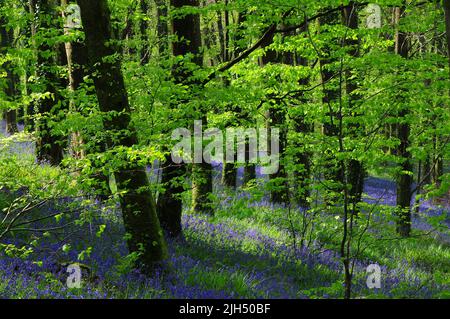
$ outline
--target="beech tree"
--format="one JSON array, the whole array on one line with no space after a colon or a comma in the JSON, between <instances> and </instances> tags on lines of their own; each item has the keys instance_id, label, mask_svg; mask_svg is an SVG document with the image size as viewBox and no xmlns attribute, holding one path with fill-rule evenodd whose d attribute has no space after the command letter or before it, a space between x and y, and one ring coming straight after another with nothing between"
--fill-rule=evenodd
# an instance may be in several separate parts
<instances>
[{"instance_id":1,"label":"beech tree","mask_svg":"<svg viewBox=\"0 0 450 319\"><path fill-rule=\"evenodd\" d=\"M106 0L96 1L78 0L81 11L81 17L86 37L86 44L88 52L89 62L94 72L94 81L100 110L109 116L104 118L103 122L106 130L115 137L114 144L109 144L110 148L117 146L130 148L137 144L136 132L131 122L128 97L123 78L120 61L113 56L118 53L111 44L111 36L110 12ZM144 167L133 161L125 158L119 166L114 174L117 185L125 228L128 234L127 239L129 250L139 254L139 261L146 267L151 267L167 257L166 245L154 203L153 196L149 188L149 182Z\"/></svg>"}]
</instances>

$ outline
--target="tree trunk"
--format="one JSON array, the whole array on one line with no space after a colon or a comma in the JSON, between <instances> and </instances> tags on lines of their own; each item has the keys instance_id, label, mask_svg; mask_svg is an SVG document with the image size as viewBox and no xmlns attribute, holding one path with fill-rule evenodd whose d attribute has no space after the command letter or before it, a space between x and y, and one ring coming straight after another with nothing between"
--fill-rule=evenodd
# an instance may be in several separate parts
<instances>
[{"instance_id":1,"label":"tree trunk","mask_svg":"<svg viewBox=\"0 0 450 319\"><path fill-rule=\"evenodd\" d=\"M148 30L149 26L148 21L147 19L141 19L139 23L140 23L141 48L140 49L140 61L141 65L146 65L149 61L150 54L150 50L148 38ZM145 16L149 15L148 0L140 0L140 6L141 14Z\"/></svg>"},{"instance_id":2,"label":"tree trunk","mask_svg":"<svg viewBox=\"0 0 450 319\"><path fill-rule=\"evenodd\" d=\"M187 14L182 17L174 18L172 25L174 35L177 35L177 41L173 43L173 56L193 54L192 62L202 68L203 62L203 58L200 50L202 42L201 41L200 16L197 14ZM210 200L210 195L212 192L212 182L211 165L203 162L201 163L192 163L192 209L197 212L211 214L212 206ZM176 65L174 71L174 76L177 83L183 83L186 85L195 86L199 84L191 78L193 72L180 65ZM185 6L199 7L199 0L171 0L171 6L176 9ZM207 118L204 111L200 108L197 113L204 115L202 118L202 123L203 127L207 127Z\"/></svg>"},{"instance_id":3,"label":"tree trunk","mask_svg":"<svg viewBox=\"0 0 450 319\"><path fill-rule=\"evenodd\" d=\"M230 47L229 30L230 18L229 11L225 9L224 16L224 24L222 24L222 15L220 11L218 12L219 38L223 41L222 46L222 62L228 62L230 59ZM226 160L223 164L222 177L222 183L223 185L233 189L236 187L237 173L236 165L237 159L237 151L235 154L235 163L227 163ZM230 80L225 77L223 78L224 86L229 87L230 85ZM224 3L227 7L228 3L228 0L224 0ZM232 104L229 105L233 108Z\"/></svg>"},{"instance_id":4,"label":"tree trunk","mask_svg":"<svg viewBox=\"0 0 450 319\"><path fill-rule=\"evenodd\" d=\"M223 164L222 177L222 183L223 185L233 189L236 187L237 174L236 170L235 165L234 163L228 163L224 162Z\"/></svg>"},{"instance_id":5,"label":"tree trunk","mask_svg":"<svg viewBox=\"0 0 450 319\"><path fill-rule=\"evenodd\" d=\"M396 200L398 218L397 225L397 231L400 236L405 237L409 237L411 230L411 198L412 194L411 189L413 181L412 171L413 171L411 154L408 149L410 144L409 140L410 132L410 126L407 121L407 117L409 113L408 105L404 105L406 102L401 103L403 99L400 95L400 110L398 114L398 118L399 120L397 136L400 142L397 151L397 155L401 158L400 171L397 177L397 202ZM395 53L406 59L408 58L409 46L408 36L404 31L397 30L395 37ZM398 7L394 9L395 19L397 26L405 12L405 7ZM400 93L406 93L401 91L400 91Z\"/></svg>"},{"instance_id":6,"label":"tree trunk","mask_svg":"<svg viewBox=\"0 0 450 319\"><path fill-rule=\"evenodd\" d=\"M130 108L121 68L121 63L117 60L105 59L119 52L110 43L111 35L110 12L106 0L93 1L89 0L77 0L81 10L81 17L85 32L89 60L94 72L94 83L99 104L100 110L111 115L111 117L102 119L106 131L116 137L115 145L127 147L131 147L137 144L137 134L131 123ZM144 269L151 269L154 265L167 257L167 249L163 234L157 214L145 169L137 163L126 160L117 170L115 176L118 192L121 192L120 201L125 229L128 235L126 239L130 253L139 253L138 265L143 266Z\"/></svg>"},{"instance_id":7,"label":"tree trunk","mask_svg":"<svg viewBox=\"0 0 450 319\"><path fill-rule=\"evenodd\" d=\"M360 134L360 120L356 118L361 117L361 111L358 110L360 101L362 97L354 91L358 89L356 76L352 76L351 70L346 72L345 76L346 88L346 92L348 101L349 113L356 119L352 119L349 129L349 134L356 139ZM349 162L348 173L348 181L351 187L349 190L350 201L353 205L353 213L357 213L357 204L361 202L364 182L364 172L363 163L355 159L351 159ZM347 27L354 30L358 30L358 13L354 2L352 1L342 9L343 24ZM345 44L349 50L348 54L353 58L359 57L359 39L346 39Z\"/></svg>"},{"instance_id":8,"label":"tree trunk","mask_svg":"<svg viewBox=\"0 0 450 319\"><path fill-rule=\"evenodd\" d=\"M24 37L28 37L33 41L31 41L33 48L36 48L35 40L37 24L36 13L35 14L36 2L38 0L28 0L28 2L24 4L25 11L33 18L29 21L27 25L28 29L25 33ZM24 131L31 132L35 131L35 120L33 117L35 113L35 107L36 103L30 103L24 107L24 122L25 126L24 127ZM27 84L29 75L27 74L25 78L25 82L27 86ZM37 74L35 71L32 75L37 78ZM24 94L29 94L28 90Z\"/></svg>"},{"instance_id":9,"label":"tree trunk","mask_svg":"<svg viewBox=\"0 0 450 319\"><path fill-rule=\"evenodd\" d=\"M294 157L294 161L296 168L294 171L294 180L295 190L294 197L297 203L300 207L307 208L309 207L308 197L310 196L311 168L311 153L305 150L305 144L302 139L297 137L294 141L292 146L295 150ZM313 125L306 122L306 116L303 111L291 116L294 123L294 131L297 133L306 134L313 131ZM306 67L308 66L308 62L306 58L299 56L295 59L297 64ZM306 87L310 82L310 77L299 80L299 84ZM301 96L298 97L300 105L306 105L308 101L301 92Z\"/></svg>"},{"instance_id":10,"label":"tree trunk","mask_svg":"<svg viewBox=\"0 0 450 319\"><path fill-rule=\"evenodd\" d=\"M60 93L65 86L66 82L56 74L54 67L62 64L65 60L62 55L62 51L60 46L54 47L50 47L45 40L41 39L37 49L38 58L37 65L38 65L37 72L38 81L42 86L42 93L46 92L52 95L41 98L37 103L37 109L40 117L36 124L37 139L36 144L36 151L37 161L41 163L47 163L51 165L59 165L63 158L63 150L67 140L62 136L55 135L49 123L54 121L61 109L65 107L65 102ZM39 30L36 35L45 38L46 34L38 34L44 32L55 26L53 21L57 18L55 8L55 3L50 0L37 0L34 10L39 26L35 29Z\"/></svg>"},{"instance_id":11,"label":"tree trunk","mask_svg":"<svg viewBox=\"0 0 450 319\"><path fill-rule=\"evenodd\" d=\"M161 183L165 189L159 196L157 206L158 215L161 225L170 237L178 237L182 232L181 220L182 214L182 201L181 196L184 191L183 182L186 170L184 164L175 164L172 160L170 154L166 156L162 172Z\"/></svg>"},{"instance_id":12,"label":"tree trunk","mask_svg":"<svg viewBox=\"0 0 450 319\"><path fill-rule=\"evenodd\" d=\"M186 166L183 164L175 164L170 155L167 155L163 166L161 183L165 189L158 199L158 210L161 223L169 236L175 237L180 235L182 230L181 224L182 208L182 202L181 195L184 189L181 183L186 172ZM177 36L178 40L172 44L172 52L174 56L184 56L191 53L195 56L193 62L200 66L202 62L202 58L199 54L199 50L201 45L200 28L200 20L198 15L186 15L182 17L174 17L172 24L172 34ZM172 71L176 83L187 85L195 85L190 78L192 74L192 71L185 69L183 65L175 65ZM171 0L170 5L174 9L189 5L198 6L198 1L182 0ZM158 32L163 35L166 29L158 27ZM163 12L159 12L157 16L162 16ZM163 19L160 23L166 23ZM166 10L166 9L159 6L159 8ZM160 51L161 55L165 53Z\"/></svg>"}]
</instances>

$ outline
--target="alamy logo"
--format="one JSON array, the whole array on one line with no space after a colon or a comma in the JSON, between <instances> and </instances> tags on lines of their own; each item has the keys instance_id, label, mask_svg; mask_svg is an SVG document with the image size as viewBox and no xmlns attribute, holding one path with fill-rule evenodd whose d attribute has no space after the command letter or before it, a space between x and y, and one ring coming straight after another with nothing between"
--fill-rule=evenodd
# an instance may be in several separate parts
<instances>
[{"instance_id":1,"label":"alamy logo","mask_svg":"<svg viewBox=\"0 0 450 319\"><path fill-rule=\"evenodd\" d=\"M368 275L366 283L368 288L371 289L377 288L381 288L381 269L379 265L377 264L371 264L367 267L366 272L370 275Z\"/></svg>"},{"instance_id":2,"label":"alamy logo","mask_svg":"<svg viewBox=\"0 0 450 319\"><path fill-rule=\"evenodd\" d=\"M205 162L210 164L214 163L232 163L243 164L247 162L261 165L261 174L273 174L277 172L279 168L279 128L261 128L257 129L253 128L243 128L237 127L227 128L224 132L217 128L209 128L203 131L202 121L194 121L194 132L186 128L177 128L172 133L172 140L180 141L172 148L171 156L174 163L201 163Z\"/></svg>"},{"instance_id":3,"label":"alamy logo","mask_svg":"<svg viewBox=\"0 0 450 319\"><path fill-rule=\"evenodd\" d=\"M66 272L70 273L69 274L69 275L66 282L68 288L81 288L81 281L82 275L80 266L77 264L72 264L70 265L69 265Z\"/></svg>"}]
</instances>

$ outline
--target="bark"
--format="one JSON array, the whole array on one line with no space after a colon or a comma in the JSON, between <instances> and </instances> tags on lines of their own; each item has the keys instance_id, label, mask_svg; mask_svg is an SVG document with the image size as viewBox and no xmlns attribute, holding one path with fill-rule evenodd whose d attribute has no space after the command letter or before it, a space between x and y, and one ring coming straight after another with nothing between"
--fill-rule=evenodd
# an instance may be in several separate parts
<instances>
[{"instance_id":1,"label":"bark","mask_svg":"<svg viewBox=\"0 0 450 319\"><path fill-rule=\"evenodd\" d=\"M195 212L211 215L213 215L213 205L210 196L212 193L212 177L211 165L207 163L199 163L197 164L193 164L192 171L192 210Z\"/></svg>"},{"instance_id":2,"label":"bark","mask_svg":"<svg viewBox=\"0 0 450 319\"><path fill-rule=\"evenodd\" d=\"M127 147L132 147L138 143L136 131L131 123L130 107L119 60L104 59L118 53L118 50L111 45L111 33L110 12L106 0L93 1L89 0L77 0L81 10L81 17L86 37L86 44L88 51L89 62L95 73L94 82L99 105L101 111L112 115L111 117L102 119L106 131L116 137L115 145ZM149 188L149 182L144 168L135 162L123 161L115 173L115 178L118 191L123 192L120 197L120 202L125 229L127 233L127 242L130 253L139 253L138 264L135 266L141 266L145 269L152 269L156 264L167 257L167 248L157 215L152 194ZM113 115L110 112L118 112Z\"/></svg>"},{"instance_id":3,"label":"bark","mask_svg":"<svg viewBox=\"0 0 450 319\"><path fill-rule=\"evenodd\" d=\"M62 65L66 61L62 55L62 46L53 47L49 46L46 39L41 40L37 50L37 76L42 87L42 93L46 92L52 94L37 101L37 109L40 117L36 124L37 139L36 142L36 153L37 161L41 163L47 163L51 165L59 165L63 158L63 151L66 140L63 136L59 136L54 133L50 125L50 121L58 120L57 115L61 109L66 107L65 102L60 93L62 89L66 84L64 80L58 77L54 69L57 65ZM58 21L54 7L55 3L49 0L37 0L34 9L38 25L37 30L44 31L54 27L54 20ZM54 52L54 54L47 54L50 52Z\"/></svg>"},{"instance_id":4,"label":"bark","mask_svg":"<svg viewBox=\"0 0 450 319\"><path fill-rule=\"evenodd\" d=\"M163 194L158 198L158 213L162 224L169 236L175 237L181 235L182 227L181 228L182 205L181 193L185 190L180 183L183 179L186 172L186 167L184 164L178 165L173 162L170 155L168 155L163 165L162 176L162 184L165 189ZM201 41L200 32L200 19L198 15L191 14L174 18L172 22L172 34L177 36L177 40L172 45L172 54L175 56L184 56L188 54L193 54L193 62L200 66L202 65L202 58L200 54ZM196 85L191 79L192 71L185 68L181 65L175 65L172 71L173 76L177 84ZM201 200L203 192L202 183L197 183L193 177L193 206L197 209L202 208L195 205ZM174 9L189 5L194 6L198 6L198 1L188 0L171 0L170 5ZM201 194L198 197L194 196L195 190ZM212 190L212 182L211 187L205 191ZM211 175L207 180L211 181ZM183 105L183 100L179 102ZM198 164L194 164L194 169Z\"/></svg>"},{"instance_id":5,"label":"bark","mask_svg":"<svg viewBox=\"0 0 450 319\"><path fill-rule=\"evenodd\" d=\"M25 32L24 36L32 39L32 46L36 49L35 40L37 22L35 10L36 6L36 0L28 0L28 2L24 4L24 10L34 19L30 19L30 20L27 26L29 28ZM24 107L24 125L25 123L24 130L27 132L31 132L35 131L35 121L33 117L35 112L35 103L30 103ZM25 78L25 84L27 88L28 75ZM37 77L36 71L33 76ZM29 94L26 91L25 94Z\"/></svg>"},{"instance_id":6,"label":"bark","mask_svg":"<svg viewBox=\"0 0 450 319\"><path fill-rule=\"evenodd\" d=\"M237 181L235 164L231 163L225 163L223 164L222 177L222 184L230 188L235 188L236 186L236 181Z\"/></svg>"},{"instance_id":7,"label":"bark","mask_svg":"<svg viewBox=\"0 0 450 319\"><path fill-rule=\"evenodd\" d=\"M283 203L287 204L289 201L289 193L288 178L285 163L285 156L287 136L286 121L286 106L281 101L273 100L273 105L269 109L268 137L271 137L271 129L276 127L280 129L279 142L279 168L277 172L269 175L270 181L272 182L271 187L270 196L272 203ZM269 143L268 151L271 152Z\"/></svg>"},{"instance_id":8,"label":"bark","mask_svg":"<svg viewBox=\"0 0 450 319\"><path fill-rule=\"evenodd\" d=\"M222 179L221 181L224 186L234 189L236 187L237 177L237 171L235 163L237 162L237 152L235 152L234 157L234 163L227 163L225 160L222 166Z\"/></svg>"},{"instance_id":9,"label":"bark","mask_svg":"<svg viewBox=\"0 0 450 319\"><path fill-rule=\"evenodd\" d=\"M192 62L201 67L203 63L203 58L200 51L201 45L201 41L200 18L198 14L188 14L181 17L174 19L172 24L173 34L177 35L177 41L173 43L173 56L192 54L193 56ZM212 183L211 164L203 163L192 163L192 207L193 211L203 213L212 214L212 206L210 200L210 195L212 192ZM202 85L191 79L192 71L187 69L182 66L177 65L174 71L175 80L179 83L183 83L192 86ZM199 4L198 0L171 0L171 6L174 8L180 8L184 6L189 6L198 7ZM207 127L207 117L203 116L202 121L204 127ZM206 114L205 110L199 109L197 113Z\"/></svg>"},{"instance_id":10,"label":"bark","mask_svg":"<svg viewBox=\"0 0 450 319\"><path fill-rule=\"evenodd\" d=\"M245 162L243 177L243 186L248 185L249 182L255 179L256 179L256 165L252 163L249 162L250 157L249 146L248 142L246 143L245 160L246 164Z\"/></svg>"},{"instance_id":11,"label":"bark","mask_svg":"<svg viewBox=\"0 0 450 319\"><path fill-rule=\"evenodd\" d=\"M401 95L399 99L401 104L399 113L398 114L399 123L397 126L397 138L399 139L400 143L397 150L397 155L401 158L400 171L397 177L397 198L396 202L398 218L397 223L397 231L400 236L405 237L409 237L411 230L411 200L412 194L411 190L413 181L413 177L411 173L413 170L411 153L408 149L410 145L409 136L410 138L410 126L407 120L409 113L408 107L405 102L402 102L403 98ZM408 58L409 46L408 36L406 32L399 30L397 30L395 37L395 53L406 59ZM394 9L395 20L397 24L397 26L405 12L405 7L398 7ZM401 89L399 94L405 94Z\"/></svg>"},{"instance_id":12,"label":"bark","mask_svg":"<svg viewBox=\"0 0 450 319\"><path fill-rule=\"evenodd\" d=\"M170 237L176 237L182 234L181 218L182 214L182 201L181 196L184 191L183 183L185 171L185 165L181 164L176 164L171 160L171 156L170 154L166 156L164 166L162 169L161 183L165 189L159 196L157 206L158 215L161 225Z\"/></svg>"},{"instance_id":13,"label":"bark","mask_svg":"<svg viewBox=\"0 0 450 319\"><path fill-rule=\"evenodd\" d=\"M141 45L140 52L140 61L141 65L146 65L149 61L150 53L150 49L148 40L148 30L149 26L148 24L148 20L144 19L141 19L140 24ZM140 0L140 7L141 13L145 16L149 15L148 0ZM159 19L159 14L158 17Z\"/></svg>"},{"instance_id":14,"label":"bark","mask_svg":"<svg viewBox=\"0 0 450 319\"><path fill-rule=\"evenodd\" d=\"M358 118L362 115L359 109L359 104L362 97L359 94L355 93L358 87L356 77L352 77L351 71L347 71L345 75L346 91L348 102L349 112L353 117L349 126L349 134L356 139L359 135L361 129ZM348 175L348 181L350 185L349 195L350 197L350 201L353 205L354 213L357 213L357 205L361 200L363 190L364 178L365 174L364 173L363 163L354 159L349 160ZM343 24L349 28L354 30L358 29L358 12L355 4L352 0L348 5L343 8L342 12ZM345 44L349 49L349 55L353 58L359 57L359 39L346 39Z\"/></svg>"},{"instance_id":15,"label":"bark","mask_svg":"<svg viewBox=\"0 0 450 319\"><path fill-rule=\"evenodd\" d=\"M311 179L311 158L312 154L309 152L304 150L305 146L304 142L300 139L294 139L293 147L296 152L294 155L294 162L298 168L294 172L294 178L295 192L294 197L297 203L300 207L307 208L309 207L308 197L310 196L310 189L309 187ZM306 116L303 112L293 115L292 119L294 123L294 132L306 134L313 131L313 125L306 122ZM308 60L300 56L296 58L297 64L305 67L308 66ZM298 97L300 105L306 105L308 102L303 93ZM310 77L299 80L299 84L306 87L310 82Z\"/></svg>"}]
</instances>

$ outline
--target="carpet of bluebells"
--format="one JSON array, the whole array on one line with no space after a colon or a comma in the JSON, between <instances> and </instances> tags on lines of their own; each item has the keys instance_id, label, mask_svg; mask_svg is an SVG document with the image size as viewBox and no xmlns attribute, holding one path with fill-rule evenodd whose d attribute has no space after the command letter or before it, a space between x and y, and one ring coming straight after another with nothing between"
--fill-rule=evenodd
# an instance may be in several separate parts
<instances>
[{"instance_id":1,"label":"carpet of bluebells","mask_svg":"<svg viewBox=\"0 0 450 319\"><path fill-rule=\"evenodd\" d=\"M119 209L94 202L89 207L92 217L88 222L72 224L56 235L41 236L31 245L28 238L15 237L3 242L19 246L32 246L33 252L22 258L0 254L0 298L333 298L342 296L342 264L336 251L332 249L314 249L319 245L305 246L293 244L289 230L274 223L265 223L251 215L244 218L235 218L219 213L214 218L186 212L183 216L183 238L168 241L169 259L149 277L129 268L128 256ZM426 239L408 246L413 253L403 256L389 248L359 256L355 262L353 296L360 298L448 298L450 293L449 281L450 265L450 241L446 232L435 232ZM393 205L395 201L395 184L387 180L370 177L365 182L366 201L381 200L383 205ZM366 267L373 263L379 263L382 273L382 287L371 291L366 284ZM66 282L68 276L67 265L78 261L83 269L82 288L68 288ZM264 197L259 200L245 203L253 212L269 215L276 209ZM423 202L419 210L427 215L448 215L448 207L436 207L428 202ZM224 196L220 202L220 211L232 211L237 198L246 196L241 193ZM39 209L48 214L70 204L77 204L76 200L68 198ZM431 228L426 219L416 216L413 225L417 231L426 231ZM15 148L17 152L32 152L32 146L20 144ZM219 184L220 167L215 168L215 181ZM449 218L445 222L449 227Z\"/></svg>"}]
</instances>

